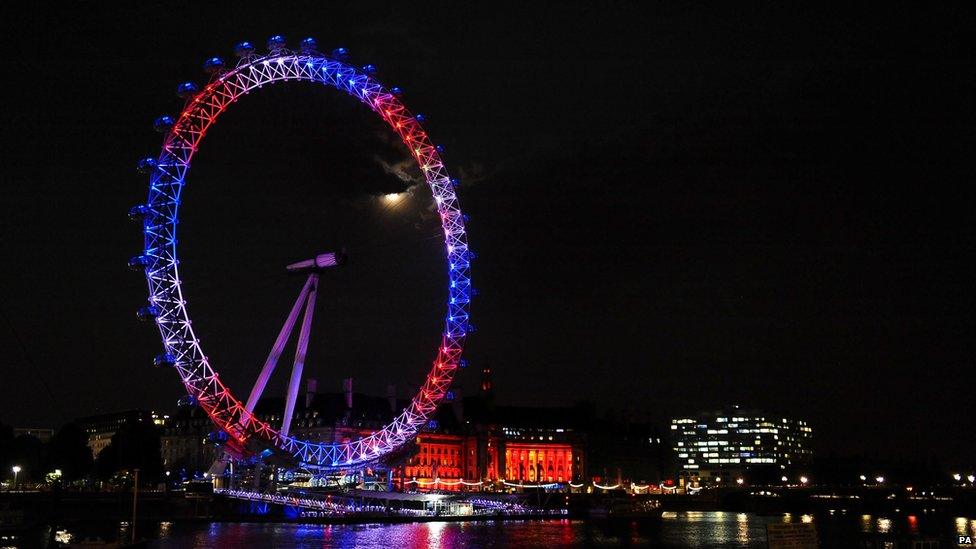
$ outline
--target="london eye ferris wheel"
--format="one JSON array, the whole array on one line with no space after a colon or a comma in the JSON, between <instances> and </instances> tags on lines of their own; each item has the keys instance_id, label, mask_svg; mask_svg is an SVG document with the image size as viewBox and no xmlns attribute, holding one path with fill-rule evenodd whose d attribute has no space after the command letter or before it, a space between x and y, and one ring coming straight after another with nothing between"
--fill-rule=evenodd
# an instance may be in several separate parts
<instances>
[{"instance_id":1,"label":"london eye ferris wheel","mask_svg":"<svg viewBox=\"0 0 976 549\"><path fill-rule=\"evenodd\" d=\"M405 444L423 427L447 393L457 369L463 366L462 351L469 324L469 305L471 297L470 262L472 258L465 232L465 220L455 192L457 180L451 178L439 152L422 126L423 116L412 114L401 101L399 88L387 88L375 78L373 65L352 66L343 47L324 55L313 38L302 39L298 51L289 49L283 36L270 37L266 52L258 52L248 41L235 46L237 61L232 67L217 56L205 60L204 69L211 77L202 89L190 81L179 85L176 92L186 103L178 117L160 116L153 127L165 136L159 154L141 159L137 169L150 177L147 201L130 209L130 217L141 220L144 233L144 251L129 261L130 267L144 271L149 286L148 304L138 310L139 319L157 324L165 350L153 360L157 366L171 367L178 373L189 396L227 436L226 448L237 455L277 455L308 469L331 470L355 467L374 462ZM203 351L194 331L183 292L178 260L177 229L181 198L193 158L211 125L240 98L265 86L284 81L298 81L334 87L365 104L390 127L411 153L429 187L443 233L448 285L445 321L433 364L423 383L406 408L379 430L350 442L320 443L297 439L288 432L302 365L296 355L283 423L277 427L256 417L253 410L303 304L305 310L298 350L307 338L319 272L342 263L342 253L324 253L289 267L310 275L247 401L240 400L227 387Z\"/></svg>"}]
</instances>

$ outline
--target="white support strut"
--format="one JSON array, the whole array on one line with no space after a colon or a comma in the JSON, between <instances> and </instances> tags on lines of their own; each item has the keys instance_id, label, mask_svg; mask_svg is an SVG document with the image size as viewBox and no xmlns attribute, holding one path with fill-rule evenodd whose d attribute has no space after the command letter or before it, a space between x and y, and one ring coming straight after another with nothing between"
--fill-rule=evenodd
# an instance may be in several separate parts
<instances>
[{"instance_id":1,"label":"white support strut","mask_svg":"<svg viewBox=\"0 0 976 549\"><path fill-rule=\"evenodd\" d=\"M267 384L276 367L278 361L290 336L302 307L305 302L313 283L314 274L310 275L291 310L254 385L247 400L246 407L247 412L242 419L242 423L252 414L257 403L260 399Z\"/></svg>"},{"instance_id":2,"label":"white support strut","mask_svg":"<svg viewBox=\"0 0 976 549\"><path fill-rule=\"evenodd\" d=\"M307 300L292 370L287 393L284 413L280 433L284 436L288 435L301 382L316 298L319 275L317 271L309 276L309 287Z\"/></svg>"}]
</instances>

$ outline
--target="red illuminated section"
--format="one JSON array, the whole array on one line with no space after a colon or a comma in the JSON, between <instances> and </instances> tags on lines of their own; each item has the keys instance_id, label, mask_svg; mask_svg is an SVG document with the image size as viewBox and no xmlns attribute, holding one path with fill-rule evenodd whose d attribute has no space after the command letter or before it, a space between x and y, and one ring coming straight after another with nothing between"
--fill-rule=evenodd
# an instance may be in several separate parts
<instances>
[{"instance_id":1,"label":"red illuminated section","mask_svg":"<svg viewBox=\"0 0 976 549\"><path fill-rule=\"evenodd\" d=\"M538 482L575 482L583 478L583 451L578 445L562 442L507 442L495 436L485 437L427 433L416 438L418 451L394 472L394 484L399 488L422 491L437 490L483 490L492 485L501 486L502 481L531 484Z\"/></svg>"},{"instance_id":2,"label":"red illuminated section","mask_svg":"<svg viewBox=\"0 0 976 549\"><path fill-rule=\"evenodd\" d=\"M409 479L420 479L424 480L441 479L456 479L466 477L461 474L472 468L464 466L476 461L466 456L464 440L461 436L430 434L426 434L417 438L419 452L410 458L404 466L404 475Z\"/></svg>"},{"instance_id":3,"label":"red illuminated section","mask_svg":"<svg viewBox=\"0 0 976 549\"><path fill-rule=\"evenodd\" d=\"M506 443L505 458L506 480L514 480L526 482L567 482L579 475L574 475L574 454L573 447L569 444L553 443Z\"/></svg>"}]
</instances>

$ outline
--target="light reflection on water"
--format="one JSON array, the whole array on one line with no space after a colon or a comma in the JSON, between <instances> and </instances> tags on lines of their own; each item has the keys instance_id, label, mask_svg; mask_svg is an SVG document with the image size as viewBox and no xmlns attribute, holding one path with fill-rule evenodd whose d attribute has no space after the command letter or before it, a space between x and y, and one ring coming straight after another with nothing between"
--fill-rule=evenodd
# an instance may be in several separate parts
<instances>
[{"instance_id":1,"label":"light reflection on water","mask_svg":"<svg viewBox=\"0 0 976 549\"><path fill-rule=\"evenodd\" d=\"M955 534L962 535L976 536L976 519L968 519L964 517L957 517L955 520Z\"/></svg>"},{"instance_id":2,"label":"light reflection on water","mask_svg":"<svg viewBox=\"0 0 976 549\"><path fill-rule=\"evenodd\" d=\"M749 549L766 547L766 525L775 522L811 522L816 525L822 541L831 536L843 541L842 545L855 544L861 533L916 533L922 530L934 530L945 536L960 534L976 535L976 520L969 518L865 515L861 516L790 514L763 516L747 513L690 511L663 513L661 520L623 521L612 524L574 520L443 522L392 524L348 524L236 523L163 523L143 531L154 538L149 547L237 548L254 549L265 547L295 548L314 547L334 547L446 549L457 547L543 547L547 549L577 546L613 547L623 545L681 548L738 548Z\"/></svg>"}]
</instances>

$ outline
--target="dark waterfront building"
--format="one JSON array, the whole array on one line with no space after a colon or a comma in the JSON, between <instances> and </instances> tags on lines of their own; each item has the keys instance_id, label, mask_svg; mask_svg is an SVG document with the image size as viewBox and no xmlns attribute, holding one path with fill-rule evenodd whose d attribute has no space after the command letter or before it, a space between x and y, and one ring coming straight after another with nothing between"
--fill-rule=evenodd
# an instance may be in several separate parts
<instances>
[{"instance_id":1,"label":"dark waterfront building","mask_svg":"<svg viewBox=\"0 0 976 549\"><path fill-rule=\"evenodd\" d=\"M199 478L210 469L213 463L222 453L209 437L215 429L210 419L200 407L181 407L177 412L167 419L161 427L160 442L161 455L163 468L170 476L175 475L175 478Z\"/></svg>"},{"instance_id":2,"label":"dark waterfront building","mask_svg":"<svg viewBox=\"0 0 976 549\"><path fill-rule=\"evenodd\" d=\"M484 368L479 394L458 398L452 395L441 405L415 440L384 462L392 473L390 481L399 489L440 490L516 489L520 486L553 483L568 483L581 486L589 481L625 487L631 482L642 485L659 483L668 466L669 453L654 425L617 418L600 418L591 404L561 407L505 406L496 404L490 368ZM203 478L207 472L218 474L223 468L212 468L223 456L219 436L207 415L198 406L184 405L170 417L147 411L131 411L79 419L95 455L108 445L113 434L129 421L151 421L160 428L160 442L163 470L173 478ZM354 392L351 378L344 381L342 392L318 392L316 380L308 379L304 396L297 401L289 433L299 438L319 443L343 443L371 434L390 422L410 401L397 398L395 388L389 386L385 398ZM283 397L261 398L254 411L256 417L277 427L281 425L284 407Z\"/></svg>"},{"instance_id":3,"label":"dark waterfront building","mask_svg":"<svg viewBox=\"0 0 976 549\"><path fill-rule=\"evenodd\" d=\"M154 411L142 410L131 410L127 411L103 414L79 418L76 422L79 426L88 436L88 445L92 450L93 454L96 458L102 450L110 444L112 436L127 424L142 422L151 423L160 427L164 426L167 416L163 416Z\"/></svg>"},{"instance_id":4,"label":"dark waterfront building","mask_svg":"<svg viewBox=\"0 0 976 549\"><path fill-rule=\"evenodd\" d=\"M784 478L799 483L800 479L790 479L797 469L809 465L813 456L810 447L812 429L805 421L757 410L747 410L734 406L726 409L678 417L671 420L671 439L682 482L694 486L698 484L730 484L738 482L775 481Z\"/></svg>"},{"instance_id":5,"label":"dark waterfront building","mask_svg":"<svg viewBox=\"0 0 976 549\"><path fill-rule=\"evenodd\" d=\"M14 437L23 436L29 436L38 439L40 442L45 443L49 442L54 435L54 428L35 428L19 427L12 430Z\"/></svg>"}]
</instances>

